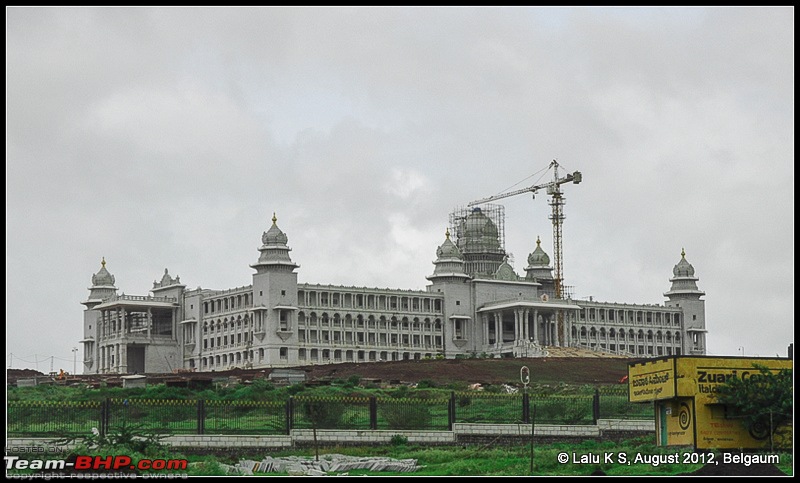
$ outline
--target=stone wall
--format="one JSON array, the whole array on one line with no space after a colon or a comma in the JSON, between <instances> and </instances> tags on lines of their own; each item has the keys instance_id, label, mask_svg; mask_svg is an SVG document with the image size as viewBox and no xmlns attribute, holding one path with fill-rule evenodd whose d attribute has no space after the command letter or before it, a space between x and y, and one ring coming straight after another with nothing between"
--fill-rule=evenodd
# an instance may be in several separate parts
<instances>
[{"instance_id":1,"label":"stone wall","mask_svg":"<svg viewBox=\"0 0 800 483\"><path fill-rule=\"evenodd\" d=\"M317 430L317 444L324 446L365 445L388 445L394 436L399 435L407 438L408 442L423 445L472 444L516 444L530 440L531 424L498 424L454 423L452 431L365 430ZM306 447L313 444L314 438L312 429L293 429L290 435L175 435L164 438L163 442L176 448L199 450L234 450L238 448L259 449L291 448L297 446ZM612 440L617 441L637 436L650 435L654 437L655 421L609 420L598 420L597 425L535 425L534 442L578 442L586 440ZM43 453L53 453L70 447L70 445L57 445L52 438L7 438L6 448L41 448Z\"/></svg>"}]
</instances>

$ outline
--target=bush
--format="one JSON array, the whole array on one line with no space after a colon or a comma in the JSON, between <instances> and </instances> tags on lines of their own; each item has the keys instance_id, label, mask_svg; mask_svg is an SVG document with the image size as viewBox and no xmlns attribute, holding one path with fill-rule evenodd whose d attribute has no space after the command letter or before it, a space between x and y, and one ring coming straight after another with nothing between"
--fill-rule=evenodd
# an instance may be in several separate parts
<instances>
[{"instance_id":1,"label":"bush","mask_svg":"<svg viewBox=\"0 0 800 483\"><path fill-rule=\"evenodd\" d=\"M346 379L345 387L349 387L350 388L358 386L360 383L361 378L357 375L352 375Z\"/></svg>"},{"instance_id":2,"label":"bush","mask_svg":"<svg viewBox=\"0 0 800 483\"><path fill-rule=\"evenodd\" d=\"M396 403L388 403L380 408L382 415L387 421L390 429L403 429L407 430L418 429L427 429L430 425L432 418L429 408L423 405L400 402Z\"/></svg>"},{"instance_id":3,"label":"bush","mask_svg":"<svg viewBox=\"0 0 800 483\"><path fill-rule=\"evenodd\" d=\"M418 389L431 388L435 388L436 386L435 382L429 379L423 379L418 382L417 387Z\"/></svg>"},{"instance_id":4,"label":"bush","mask_svg":"<svg viewBox=\"0 0 800 483\"><path fill-rule=\"evenodd\" d=\"M332 403L328 401L310 400L302 402L301 407L304 414L314 427L321 429L338 429L342 426L340 424L344 411L344 405L339 403Z\"/></svg>"},{"instance_id":5,"label":"bush","mask_svg":"<svg viewBox=\"0 0 800 483\"><path fill-rule=\"evenodd\" d=\"M294 384L287 387L286 391L290 396L295 395L301 392L305 389L305 384L301 383L297 383L299 384Z\"/></svg>"},{"instance_id":6,"label":"bush","mask_svg":"<svg viewBox=\"0 0 800 483\"><path fill-rule=\"evenodd\" d=\"M391 446L403 446L407 445L408 441L408 439L405 435L396 434L391 437L390 442Z\"/></svg>"}]
</instances>

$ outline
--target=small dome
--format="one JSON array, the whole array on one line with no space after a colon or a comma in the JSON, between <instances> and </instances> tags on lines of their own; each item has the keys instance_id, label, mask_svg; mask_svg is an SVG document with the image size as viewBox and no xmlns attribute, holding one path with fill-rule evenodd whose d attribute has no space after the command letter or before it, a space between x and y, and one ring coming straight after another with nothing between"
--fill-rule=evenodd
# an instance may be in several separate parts
<instances>
[{"instance_id":1,"label":"small dome","mask_svg":"<svg viewBox=\"0 0 800 483\"><path fill-rule=\"evenodd\" d=\"M263 233L262 238L262 243L265 245L286 245L288 241L288 237L278 228L276 223L277 219L274 213L272 220L273 224L268 231Z\"/></svg>"},{"instance_id":2,"label":"small dome","mask_svg":"<svg viewBox=\"0 0 800 483\"><path fill-rule=\"evenodd\" d=\"M451 241L449 229L446 229L446 239L440 247L439 246L436 253L438 259L454 258L463 259L462 255L460 251L456 245Z\"/></svg>"},{"instance_id":3,"label":"small dome","mask_svg":"<svg viewBox=\"0 0 800 483\"><path fill-rule=\"evenodd\" d=\"M531 266L541 265L542 266L549 266L550 262L550 258L549 257L540 246L540 240L537 236L537 247L533 252L529 254L528 259L528 264Z\"/></svg>"},{"instance_id":4,"label":"small dome","mask_svg":"<svg viewBox=\"0 0 800 483\"><path fill-rule=\"evenodd\" d=\"M105 267L106 263L103 256L101 263L101 269L97 273L92 276L92 282L93 286L113 286L115 282L114 276L109 273Z\"/></svg>"},{"instance_id":5,"label":"small dome","mask_svg":"<svg viewBox=\"0 0 800 483\"><path fill-rule=\"evenodd\" d=\"M674 266L673 271L673 275L676 277L694 277L695 271L693 267L685 258L685 252L682 248L681 257L682 257L678 264Z\"/></svg>"}]
</instances>

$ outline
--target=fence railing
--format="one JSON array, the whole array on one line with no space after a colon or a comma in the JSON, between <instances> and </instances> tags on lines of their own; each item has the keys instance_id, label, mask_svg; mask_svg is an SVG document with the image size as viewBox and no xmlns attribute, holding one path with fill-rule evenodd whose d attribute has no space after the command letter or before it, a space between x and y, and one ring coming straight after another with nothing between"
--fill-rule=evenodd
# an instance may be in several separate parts
<instances>
[{"instance_id":1,"label":"fence railing","mask_svg":"<svg viewBox=\"0 0 800 483\"><path fill-rule=\"evenodd\" d=\"M246 434L272 435L289 434L292 429L419 430L451 430L454 423L488 423L501 424L528 423L534 418L540 424L593 425L600 419L653 419L652 405L628 402L627 391L598 391L591 395L514 394L496 394L477 392L451 392L449 397L423 398L296 396L283 401L239 401L217 400L133 399L110 398L100 401L25 401L13 400L7 402L7 434L11 436L49 436L66 437L96 432L104 434L132 426L146 432L176 434Z\"/></svg>"}]
</instances>

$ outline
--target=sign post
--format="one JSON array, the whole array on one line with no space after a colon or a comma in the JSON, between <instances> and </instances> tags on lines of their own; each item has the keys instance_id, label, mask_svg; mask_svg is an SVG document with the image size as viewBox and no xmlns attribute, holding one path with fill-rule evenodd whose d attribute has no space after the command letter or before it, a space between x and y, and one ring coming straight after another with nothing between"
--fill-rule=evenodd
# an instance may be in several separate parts
<instances>
[{"instance_id":1,"label":"sign post","mask_svg":"<svg viewBox=\"0 0 800 483\"><path fill-rule=\"evenodd\" d=\"M534 465L534 431L535 409L535 404L534 404L532 413L529 417L531 425L530 450L530 468L529 472L532 476ZM524 387L525 400L528 405L530 402L528 391L528 387L530 383L530 369L526 366L522 366L520 370L520 380ZM528 413L527 409L524 413Z\"/></svg>"}]
</instances>

